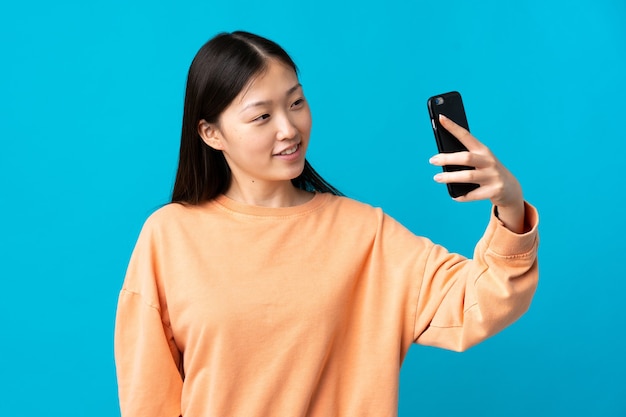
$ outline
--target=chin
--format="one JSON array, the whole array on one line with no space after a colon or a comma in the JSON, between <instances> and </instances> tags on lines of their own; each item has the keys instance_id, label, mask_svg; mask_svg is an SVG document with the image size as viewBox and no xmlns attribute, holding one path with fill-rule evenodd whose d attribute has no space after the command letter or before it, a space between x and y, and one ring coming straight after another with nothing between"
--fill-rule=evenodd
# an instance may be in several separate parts
<instances>
[{"instance_id":1,"label":"chin","mask_svg":"<svg viewBox=\"0 0 626 417\"><path fill-rule=\"evenodd\" d=\"M294 179L298 177L303 173L305 165L305 160L303 160L292 179Z\"/></svg>"},{"instance_id":2,"label":"chin","mask_svg":"<svg viewBox=\"0 0 626 417\"><path fill-rule=\"evenodd\" d=\"M284 176L280 176L283 178L278 180L280 181L289 181L293 180L297 178L302 174L303 170L303 169L299 170L294 170L287 174L287 172Z\"/></svg>"}]
</instances>

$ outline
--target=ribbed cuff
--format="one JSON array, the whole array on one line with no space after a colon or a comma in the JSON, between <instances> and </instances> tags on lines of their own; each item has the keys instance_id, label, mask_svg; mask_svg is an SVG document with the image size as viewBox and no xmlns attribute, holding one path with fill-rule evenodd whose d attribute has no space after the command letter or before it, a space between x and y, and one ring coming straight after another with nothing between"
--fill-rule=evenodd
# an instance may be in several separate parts
<instances>
[{"instance_id":1,"label":"ribbed cuff","mask_svg":"<svg viewBox=\"0 0 626 417\"><path fill-rule=\"evenodd\" d=\"M489 250L496 253L501 256L519 256L527 254L533 251L538 243L538 233L539 217L536 208L525 201L525 217L524 222L527 232L520 234L514 232L505 227L502 221L497 218L495 208L492 209L492 213L486 236Z\"/></svg>"}]
</instances>

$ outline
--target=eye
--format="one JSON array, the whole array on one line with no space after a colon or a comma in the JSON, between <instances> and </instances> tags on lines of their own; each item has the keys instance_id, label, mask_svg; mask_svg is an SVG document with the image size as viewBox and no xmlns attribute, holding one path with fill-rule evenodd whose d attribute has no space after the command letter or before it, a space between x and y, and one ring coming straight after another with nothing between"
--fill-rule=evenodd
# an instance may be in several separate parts
<instances>
[{"instance_id":1,"label":"eye","mask_svg":"<svg viewBox=\"0 0 626 417\"><path fill-rule=\"evenodd\" d=\"M252 120L255 121L263 121L269 118L270 116L270 115L266 113Z\"/></svg>"},{"instance_id":2,"label":"eye","mask_svg":"<svg viewBox=\"0 0 626 417\"><path fill-rule=\"evenodd\" d=\"M302 107L305 101L305 99L304 98L300 98L298 99L292 103L291 108L297 108Z\"/></svg>"}]
</instances>

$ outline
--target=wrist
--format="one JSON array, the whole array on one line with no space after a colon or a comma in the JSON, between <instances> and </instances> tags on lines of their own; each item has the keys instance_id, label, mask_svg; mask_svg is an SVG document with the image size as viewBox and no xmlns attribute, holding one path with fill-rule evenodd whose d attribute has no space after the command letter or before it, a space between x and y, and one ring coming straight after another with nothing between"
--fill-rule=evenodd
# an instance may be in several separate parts
<instances>
[{"instance_id":1,"label":"wrist","mask_svg":"<svg viewBox=\"0 0 626 417\"><path fill-rule=\"evenodd\" d=\"M514 205L496 205L494 208L494 214L506 228L516 233L524 233L526 229L525 220L525 204L523 200L519 203Z\"/></svg>"}]
</instances>

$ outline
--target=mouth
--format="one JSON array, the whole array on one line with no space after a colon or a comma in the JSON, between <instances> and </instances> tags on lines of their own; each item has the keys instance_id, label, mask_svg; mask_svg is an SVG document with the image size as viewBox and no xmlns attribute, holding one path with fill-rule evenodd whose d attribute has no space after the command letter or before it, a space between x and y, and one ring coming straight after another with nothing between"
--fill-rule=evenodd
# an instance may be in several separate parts
<instances>
[{"instance_id":1,"label":"mouth","mask_svg":"<svg viewBox=\"0 0 626 417\"><path fill-rule=\"evenodd\" d=\"M295 145L287 149L286 149L276 155L286 156L290 155L296 152L297 152L300 147L300 145L299 143Z\"/></svg>"}]
</instances>

